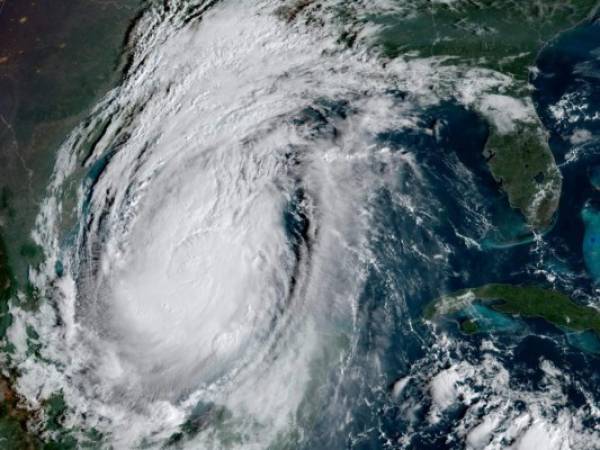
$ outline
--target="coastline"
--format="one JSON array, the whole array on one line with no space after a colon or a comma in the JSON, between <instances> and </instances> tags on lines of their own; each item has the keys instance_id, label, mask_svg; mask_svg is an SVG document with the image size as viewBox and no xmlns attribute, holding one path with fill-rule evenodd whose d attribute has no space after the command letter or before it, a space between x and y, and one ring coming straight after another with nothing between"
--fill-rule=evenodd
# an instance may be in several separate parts
<instances>
[{"instance_id":1,"label":"coastline","mask_svg":"<svg viewBox=\"0 0 600 450\"><path fill-rule=\"evenodd\" d=\"M140 0L127 0L117 4L101 0L91 1L62 1L27 3L7 0L0 14L0 88L4 94L0 104L0 190L4 202L0 211L0 233L5 241L9 263L19 284L26 282L27 267L36 260L30 258L32 245L29 236L53 167L56 150L73 127L84 118L90 107L120 80L125 63L123 55L132 25L143 8Z\"/></svg>"},{"instance_id":2,"label":"coastline","mask_svg":"<svg viewBox=\"0 0 600 450\"><path fill-rule=\"evenodd\" d=\"M131 31L144 8L141 0L128 0L118 3L103 1L62 0L24 3L13 0L0 1L0 89L3 93L0 103L0 338L4 338L11 321L9 302L18 286L27 288L28 268L44 256L31 240L30 233L54 165L56 151L70 131L99 99L119 82L126 68L127 46ZM5 445L16 448L42 448L36 436L27 430L27 422L39 412L24 409L11 386L14 375L5 367L0 376L0 440ZM59 448L70 448L66 442L55 442Z\"/></svg>"}]
</instances>

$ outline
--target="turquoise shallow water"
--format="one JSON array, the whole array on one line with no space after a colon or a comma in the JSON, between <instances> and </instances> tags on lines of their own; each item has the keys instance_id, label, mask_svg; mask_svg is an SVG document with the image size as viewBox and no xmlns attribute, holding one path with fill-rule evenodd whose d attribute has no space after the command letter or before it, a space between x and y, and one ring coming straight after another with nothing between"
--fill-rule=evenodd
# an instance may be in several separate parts
<instances>
[{"instance_id":1,"label":"turquoise shallow water","mask_svg":"<svg viewBox=\"0 0 600 450\"><path fill-rule=\"evenodd\" d=\"M583 253L586 266L590 275L596 281L600 280L600 212L590 206L585 206L581 213L582 219L585 225L585 232L583 242Z\"/></svg>"},{"instance_id":2,"label":"turquoise shallow water","mask_svg":"<svg viewBox=\"0 0 600 450\"><path fill-rule=\"evenodd\" d=\"M576 333L572 332L567 332L566 335L569 343L575 347L587 353L596 354L600 354L600 338L595 333L587 331L589 332L580 332Z\"/></svg>"},{"instance_id":3,"label":"turquoise shallow water","mask_svg":"<svg viewBox=\"0 0 600 450\"><path fill-rule=\"evenodd\" d=\"M464 310L463 313L470 319L475 321L483 332L517 332L523 329L523 323L519 320L497 312L486 306L479 304L474 304Z\"/></svg>"},{"instance_id":4,"label":"turquoise shallow water","mask_svg":"<svg viewBox=\"0 0 600 450\"><path fill-rule=\"evenodd\" d=\"M357 291L351 320L343 315L315 339L324 340L327 334L340 333L338 341L352 349L331 368L311 366L310 391L288 420L295 427L270 449L397 449L440 450L465 448L465 431L477 428L485 418L496 414L505 421L497 430L498 436L525 414L551 427L565 417L592 431L600 421L589 409L600 396L596 375L600 367L595 335L566 333L540 320L510 318L478 303L461 312L478 323L482 332L467 337L451 325L426 323L422 319L423 306L441 293L492 282L548 284L552 274L557 287L568 292L591 293L592 279L600 275L596 237L600 232L598 214L591 207L579 213L591 190L581 186L585 165L565 167L566 187L556 227L540 241L532 242L519 215L512 210L490 175L482 151L491 126L471 109L450 99L431 105L415 103L410 92L384 91L382 104L396 111L408 111L416 126L391 126L373 137L374 148L385 149L386 158L374 158L368 167L387 180L369 195L368 257L359 263L366 279ZM315 196L310 176L302 170L308 150L291 144L281 162L297 185L286 199L280 220L296 268L290 270L289 301L274 307L273 326L281 324L281 317L294 305L312 271L324 270L320 237L330 231L320 215L340 205L334 195ZM114 210L112 190L100 188L121 155L107 152L85 174L81 222L76 225L85 238L67 243L81 265L76 276L79 289L93 286L111 227L106 218L128 216L130 197ZM354 91L335 99L317 100L294 116L275 117L270 126L302 133L309 146L325 153L339 145L357 123L351 120L373 92ZM238 410L209 399L200 401L169 441L175 448L202 433L226 434L237 425L231 418ZM285 401L289 386L306 371L296 352L292 353L293 374L276 367L283 357L266 349L265 370L247 380L248 397L259 396L272 387L259 382L272 374L282 373L284 389L271 399ZM552 49L571 55L570 47L591 40L585 32L566 44L558 38ZM343 181L350 179L347 190L359 190L366 166L358 165ZM78 382L96 393L88 378L95 368L93 360L91 366L77 367ZM161 223L149 221L140 233L149 232L147 245L162 234ZM184 187L206 189L200 180L211 175L199 169ZM114 176L114 186L135 192L135 179ZM323 306L349 301L337 291L322 296ZM562 60L549 56L541 73L565 68ZM132 161L133 168L152 158L153 146L149 146ZM293 309L292 320L304 323L311 307ZM55 267L57 285L71 268L58 262ZM210 324L204 315L185 331L190 333ZM334 281L335 271L325 266L323 290ZM103 319L102 306L83 295L77 300L90 303ZM160 320L166 337L180 329ZM89 200L93 194L107 201L96 208ZM333 248L346 236L334 228ZM350 258L339 258L332 264L346 269ZM574 69L562 79L562 86L576 78ZM218 256L219 246L210 247L202 255ZM541 98L540 111L558 100ZM554 85L538 84L538 92L547 93ZM269 147L260 137L245 143ZM547 115L544 123L555 133L553 118ZM560 158L560 143L554 135L553 149ZM410 161L398 171L393 161ZM566 436L570 429L550 428ZM164 189L157 189L155 197L167 196ZM237 253L223 272L236 264ZM244 145L231 153L250 151ZM508 438L498 446L516 444ZM266 411L273 405L266 403L258 408ZM83 326L98 325L89 318ZM350 340L343 334L356 329ZM490 231L489 217L497 228ZM155 282L149 277L143 288ZM316 322L323 319L317 308ZM194 275L200 278L209 267ZM135 398L142 405L148 398ZM197 115L191 122L206 119Z\"/></svg>"}]
</instances>

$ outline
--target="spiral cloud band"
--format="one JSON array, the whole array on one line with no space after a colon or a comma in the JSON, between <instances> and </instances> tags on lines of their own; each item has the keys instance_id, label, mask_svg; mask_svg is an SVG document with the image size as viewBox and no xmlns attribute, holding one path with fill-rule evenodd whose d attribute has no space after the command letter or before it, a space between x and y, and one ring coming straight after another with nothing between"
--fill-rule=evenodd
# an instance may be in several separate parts
<instances>
[{"instance_id":1,"label":"spiral cloud band","mask_svg":"<svg viewBox=\"0 0 600 450\"><path fill-rule=\"evenodd\" d=\"M45 250L47 261L29 277L46 301L34 315L14 305L10 337L19 371L17 390L35 407L59 391L68 406L64 423L81 436L93 428L114 448L159 448L183 430L191 431L185 448L291 448L304 440L318 418L330 417L328 430L311 430L326 437L351 423L348 405L360 397L347 386L366 389L367 379L381 383L384 366L378 352L361 350L370 338L382 349L396 328L420 340L409 319L400 326L394 321L405 313L404 295L428 280L440 284L447 275L442 268L451 253L446 241L435 237L442 193L429 189L428 179L454 177L461 190L457 205L472 226L490 226L475 205L481 196L458 161L437 172L400 144L391 145L385 134L400 133L437 142L443 123L433 123L419 112L448 100L508 119L489 105L496 97L486 93L509 86L512 80L494 71L453 66L440 58L381 58L368 44L375 30L365 24L354 38L363 45L343 46L333 13L339 2L324 2L319 18L293 21L302 11L283 10L276 1L170 1L147 9L131 35L131 62L121 84L106 95L61 147L51 183L36 224L34 238ZM492 398L504 368L486 357L479 372L466 364L455 365L444 341L392 390L396 397L421 375L420 388L432 394L435 411L422 421L432 421L456 400L458 379L473 379L473 391L487 391ZM361 301L375 273L396 297L378 299L389 316ZM390 218L404 224L405 234L386 233L381 213L383 197ZM382 251L408 279L402 284L386 273L379 260ZM537 400L522 395L539 430L545 427ZM40 335L39 359L28 356L28 329ZM515 411L499 412L495 425L511 421ZM531 114L532 105L517 103L520 118ZM388 11L391 3L376 1L371 11ZM366 333L365 323L379 325L380 332ZM467 414L462 431L476 428ZM452 368L435 366L436 357ZM370 395L391 395L375 389ZM420 371L427 362L436 367ZM377 246L390 240L384 251ZM355 408L370 406L366 400Z\"/></svg>"}]
</instances>

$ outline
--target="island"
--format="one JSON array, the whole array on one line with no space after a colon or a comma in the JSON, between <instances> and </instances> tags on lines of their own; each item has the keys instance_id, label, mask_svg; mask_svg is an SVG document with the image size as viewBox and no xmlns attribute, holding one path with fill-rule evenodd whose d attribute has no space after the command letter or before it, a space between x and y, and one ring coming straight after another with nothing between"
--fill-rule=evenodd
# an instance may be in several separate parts
<instances>
[{"instance_id":1,"label":"island","mask_svg":"<svg viewBox=\"0 0 600 450\"><path fill-rule=\"evenodd\" d=\"M481 302L493 310L508 315L516 315L529 318L540 318L558 327L574 331L592 331L600 335L600 311L590 307L577 304L567 295L556 290L530 285L488 284L479 287L464 289L435 299L426 306L424 312L424 318L431 321L463 310L475 302ZM465 325L460 328L470 333L476 331L477 325L471 321L465 321Z\"/></svg>"}]
</instances>

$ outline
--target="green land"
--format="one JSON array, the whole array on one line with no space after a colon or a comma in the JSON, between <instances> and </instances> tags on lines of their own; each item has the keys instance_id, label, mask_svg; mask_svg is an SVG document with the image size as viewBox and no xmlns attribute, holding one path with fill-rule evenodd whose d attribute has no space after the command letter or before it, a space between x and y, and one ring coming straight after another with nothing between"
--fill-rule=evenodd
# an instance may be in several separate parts
<instances>
[{"instance_id":1,"label":"green land","mask_svg":"<svg viewBox=\"0 0 600 450\"><path fill-rule=\"evenodd\" d=\"M386 58L407 57L444 57L445 64L494 70L509 77L513 81L509 88L500 88L491 93L509 97L531 106L529 78L537 56L544 46L561 33L595 16L598 8L598 0L459 0L450 1L415 0L411 2L391 3L389 8L365 13L361 2L340 2L331 7L330 13L339 18L341 25L339 42L352 47L364 28L373 23L381 28L376 35L376 45ZM500 129L491 117L473 103L472 108L485 116L490 128L488 142L484 149L491 175L507 198L509 205L521 213L531 231L543 232L549 229L558 206L562 187L562 178L547 142L546 132L533 110L525 123L513 117L509 111L503 111L509 119L514 120L515 130ZM318 25L322 4L312 0L298 0L280 9L280 16L289 22L303 15L307 23Z\"/></svg>"},{"instance_id":2,"label":"green land","mask_svg":"<svg viewBox=\"0 0 600 450\"><path fill-rule=\"evenodd\" d=\"M462 321L460 324L460 330L466 334L472 334L476 333L480 330L479 326L476 321L475 321L469 319Z\"/></svg>"},{"instance_id":3,"label":"green land","mask_svg":"<svg viewBox=\"0 0 600 450\"><path fill-rule=\"evenodd\" d=\"M448 64L463 64L495 70L512 77L515 82L509 95L521 99L528 98L530 90L528 82L531 67L543 46L560 33L593 16L597 10L598 0L459 0L451 2L434 2L427 0L417 0L402 11L367 19L385 27L379 39L384 54L392 58L408 52L416 52L420 57L439 56L450 57ZM485 150L491 174L506 194L510 205L521 212L532 230L541 231L549 228L558 205L562 186L562 180L540 123L519 126L516 131L503 132L490 123L490 135Z\"/></svg>"},{"instance_id":4,"label":"green land","mask_svg":"<svg viewBox=\"0 0 600 450\"><path fill-rule=\"evenodd\" d=\"M504 284L489 284L480 287L462 290L443 296L429 303L424 312L424 317L429 320L461 311L476 301L482 302L497 312L531 318L541 318L556 326L575 331L593 331L600 336L600 311L590 307L577 304L565 294L551 289L547 289L535 286L527 286ZM469 324L467 329L474 329Z\"/></svg>"},{"instance_id":5,"label":"green land","mask_svg":"<svg viewBox=\"0 0 600 450\"><path fill-rule=\"evenodd\" d=\"M536 230L543 230L549 227L552 222L553 216L558 207L562 185L562 177L539 126L521 124L515 133L503 134L492 132L488 138L484 152L492 175L506 193L511 206L520 211L525 217L528 223Z\"/></svg>"},{"instance_id":6,"label":"green land","mask_svg":"<svg viewBox=\"0 0 600 450\"><path fill-rule=\"evenodd\" d=\"M27 277L28 267L37 265L43 258L43 252L31 241L30 234L53 167L56 151L71 129L84 118L97 99L118 82L127 63L126 50L132 24L143 7L141 0L110 2L102 0L56 0L51 2L0 2L0 90L2 97L0 104L0 341L4 338L11 321L8 305L17 288L30 295ZM77 443L68 430L62 430L62 397L57 394L37 411L31 411L22 407L12 385L14 374L8 370L0 378L0 447L19 449L49 449L92 448L84 442ZM44 442L28 431L27 424L38 419L41 413L48 419L45 428L56 433L55 439ZM10 347L5 345L6 357L10 359ZM90 435L88 442L98 441Z\"/></svg>"},{"instance_id":7,"label":"green land","mask_svg":"<svg viewBox=\"0 0 600 450\"><path fill-rule=\"evenodd\" d=\"M16 281L25 281L29 264L39 257L29 236L53 167L56 150L67 135L104 93L119 81L127 61L123 50L128 38L131 24L142 6L141 0L128 0L117 2L98 0L58 0L50 2L29 2L9 1L2 5L0 20L0 90L2 94L0 105L0 232L4 238L6 249Z\"/></svg>"},{"instance_id":8,"label":"green land","mask_svg":"<svg viewBox=\"0 0 600 450\"><path fill-rule=\"evenodd\" d=\"M14 284L12 279L12 275L9 267L4 244L0 236L0 340L4 338L7 330L11 323L11 316L10 318L8 303L12 293Z\"/></svg>"},{"instance_id":9,"label":"green land","mask_svg":"<svg viewBox=\"0 0 600 450\"><path fill-rule=\"evenodd\" d=\"M459 0L451 2L435 2L428 0L417 0L402 12L381 17L370 17L369 20L386 26L381 42L386 55L393 57L411 51L416 51L422 56L453 56L474 66L485 67L514 76L518 80L527 81L530 68L542 46L561 32L579 23L592 15L598 4L597 0Z\"/></svg>"},{"instance_id":10,"label":"green land","mask_svg":"<svg viewBox=\"0 0 600 450\"><path fill-rule=\"evenodd\" d=\"M118 78L123 64L122 51L131 21L141 6L138 0L120 2L59 0L48 3L48 11L40 11L41 2L8 2L0 21L0 86L7 95L0 114L0 229L5 241L0 243L0 337L4 335L9 324L8 301L17 283L24 283L27 266L39 260L40 252L27 238L53 165L54 152L69 130L84 117L89 108ZM388 58L415 51L421 56L451 56L449 62L493 69L512 76L518 83L511 95L520 98L529 96L527 82L529 70L542 46L560 32L584 20L595 9L596 1L588 0L459 0L450 3L415 0L406 13L367 19L386 26L379 40ZM500 133L492 127L486 150L491 174L502 186L512 206L521 211L533 228L542 229L548 225L557 205L554 197L539 194L549 183L560 191L560 177L540 126L536 125L509 133ZM429 319L458 310L476 300L483 301L499 312L542 318L556 325L576 330L593 330L600 334L600 317L596 310L578 305L563 293L534 287L502 285L487 285L445 296L429 305L425 314ZM75 448L76 444L68 432L55 442L43 444L25 431L32 412L20 409L9 380L0 379L0 442L8 448ZM64 402L58 394L43 407L50 429L60 429ZM280 12L287 20L292 20L315 1L301 0L296 7ZM460 327L469 334L478 331L476 322L464 321ZM351 46L355 39L348 31L345 41ZM98 436L90 436L90 442L97 442Z\"/></svg>"}]
</instances>

